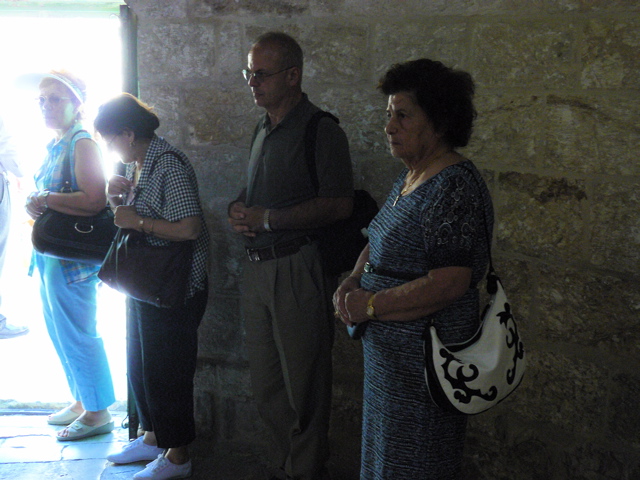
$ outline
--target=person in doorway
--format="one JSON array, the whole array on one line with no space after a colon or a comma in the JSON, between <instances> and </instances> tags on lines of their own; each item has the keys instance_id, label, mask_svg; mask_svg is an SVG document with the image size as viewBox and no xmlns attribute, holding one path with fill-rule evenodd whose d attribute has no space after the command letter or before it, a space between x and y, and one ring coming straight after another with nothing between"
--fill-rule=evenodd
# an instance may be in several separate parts
<instances>
[{"instance_id":1,"label":"person in doorway","mask_svg":"<svg viewBox=\"0 0 640 480\"><path fill-rule=\"evenodd\" d=\"M102 338L98 334L96 316L97 308L96 301L99 267L92 265L50 257L34 252L30 272L37 267L41 282L40 289L44 316L48 332L60 359L75 402L47 418L50 425L69 425L59 432L57 438L61 441L70 441L110 432L114 426L108 408L115 400L111 375ZM68 71L52 71L42 77L39 85L40 93L38 100L46 126L55 132L55 137L47 146L48 154L34 177L38 190L27 197L26 210L34 220L48 208L67 214L85 216L95 215L106 206L106 182L99 148L81 123L83 105L86 99L86 88L83 81ZM63 191L62 167L65 157L71 161L71 192Z\"/></svg>"},{"instance_id":2,"label":"person in doorway","mask_svg":"<svg viewBox=\"0 0 640 480\"><path fill-rule=\"evenodd\" d=\"M114 176L109 180L107 196L115 212L115 223L119 228L138 230L151 245L164 246L170 242L194 241L194 245L185 303L169 308L161 308L128 296L126 300L127 324L128 377L144 434L124 447L122 451L108 456L109 461L121 464L152 460L145 469L135 474L133 479L153 479L186 478L191 475L192 467L188 449L196 434L194 415L193 381L196 369L198 339L197 331L205 311L208 296L207 264L209 239L200 202L196 175L185 154L154 133L159 125L159 119L149 106L130 94L123 94L101 105L94 123L96 129L111 150L120 156L123 163L127 165L126 176Z\"/></svg>"},{"instance_id":3,"label":"person in doorway","mask_svg":"<svg viewBox=\"0 0 640 480\"><path fill-rule=\"evenodd\" d=\"M246 326L246 340L253 390L260 414L270 435L269 469L273 479L293 479L316 480L327 478L326 462L329 456L328 435L332 383L331 356L334 322L331 312L329 278L323 271L318 245L313 236L315 229L348 217L353 207L353 179L347 137L333 120L323 118L319 125L316 157L319 189L314 188L304 153L304 135L307 122L318 109L302 91L303 53L297 42L285 33L271 32L259 37L248 53L248 68L243 73L249 85L256 105L265 109L266 113L256 127L252 141L247 186L229 207L229 221L234 231L243 236L248 259L244 267L242 304Z\"/></svg>"},{"instance_id":4,"label":"person in doorway","mask_svg":"<svg viewBox=\"0 0 640 480\"><path fill-rule=\"evenodd\" d=\"M9 173L17 177L23 177L17 161L17 151L10 135L6 127L2 118L0 116L0 277L3 270L10 228L11 218L11 206L9 186ZM29 328L25 326L15 326L7 323L7 318L0 312L0 339L5 339L12 338L27 334L29 332ZM0 306L2 298L0 292Z\"/></svg>"},{"instance_id":5,"label":"person in doorway","mask_svg":"<svg viewBox=\"0 0 640 480\"><path fill-rule=\"evenodd\" d=\"M361 480L452 480L460 478L467 416L442 410L431 401L424 377L423 332L432 324L445 344L461 343L474 335L479 325L479 293L476 287L485 275L488 264L488 242L493 226L493 209L490 195L481 175L472 162L457 152L455 148L467 146L476 112L473 105L474 83L469 73L449 68L437 61L422 59L393 66L381 79L379 88L388 98L386 132L392 154L407 166L397 178L385 203L369 226L369 243L362 252L351 275L343 281L334 295L335 311L347 325L370 321L362 337L365 368L361 468Z\"/></svg>"}]
</instances>

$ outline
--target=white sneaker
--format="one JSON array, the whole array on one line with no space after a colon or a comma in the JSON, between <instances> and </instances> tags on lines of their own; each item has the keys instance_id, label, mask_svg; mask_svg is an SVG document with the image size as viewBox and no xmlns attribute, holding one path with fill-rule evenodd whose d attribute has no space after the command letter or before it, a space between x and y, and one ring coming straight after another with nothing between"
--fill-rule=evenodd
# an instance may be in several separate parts
<instances>
[{"instance_id":1,"label":"white sneaker","mask_svg":"<svg viewBox=\"0 0 640 480\"><path fill-rule=\"evenodd\" d=\"M5 316L0 314L0 339L5 339L12 338L27 334L29 332L29 328L25 326L15 326L7 324Z\"/></svg>"},{"instance_id":2,"label":"white sneaker","mask_svg":"<svg viewBox=\"0 0 640 480\"><path fill-rule=\"evenodd\" d=\"M158 447L146 444L143 441L143 437L138 437L137 439L125 445L120 452L111 454L106 457L108 461L119 464L125 464L156 459L158 456L163 454L164 450Z\"/></svg>"},{"instance_id":3,"label":"white sneaker","mask_svg":"<svg viewBox=\"0 0 640 480\"><path fill-rule=\"evenodd\" d=\"M176 465L172 463L161 454L152 462L149 463L145 469L137 473L133 477L133 479L164 480L189 478L192 473L192 464L190 460L182 465Z\"/></svg>"}]
</instances>

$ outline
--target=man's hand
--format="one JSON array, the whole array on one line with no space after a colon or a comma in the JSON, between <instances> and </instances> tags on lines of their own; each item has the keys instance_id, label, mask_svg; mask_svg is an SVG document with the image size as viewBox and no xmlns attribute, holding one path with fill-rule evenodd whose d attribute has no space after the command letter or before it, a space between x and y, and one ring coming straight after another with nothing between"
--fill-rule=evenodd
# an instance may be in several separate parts
<instances>
[{"instance_id":1,"label":"man's hand","mask_svg":"<svg viewBox=\"0 0 640 480\"><path fill-rule=\"evenodd\" d=\"M231 204L228 211L229 215L228 221L235 232L250 237L255 237L257 233L266 231L264 227L264 220L265 208L260 206L246 207L245 202L238 201Z\"/></svg>"}]
</instances>

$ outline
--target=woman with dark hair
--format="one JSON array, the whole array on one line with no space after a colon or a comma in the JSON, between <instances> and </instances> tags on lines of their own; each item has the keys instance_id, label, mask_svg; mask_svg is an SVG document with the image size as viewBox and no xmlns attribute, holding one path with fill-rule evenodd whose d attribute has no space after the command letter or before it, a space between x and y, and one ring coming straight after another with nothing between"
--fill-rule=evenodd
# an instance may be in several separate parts
<instances>
[{"instance_id":1,"label":"woman with dark hair","mask_svg":"<svg viewBox=\"0 0 640 480\"><path fill-rule=\"evenodd\" d=\"M121 94L100 107L94 126L110 149L119 155L127 167L126 176L114 176L108 182L107 197L115 211L115 223L119 227L143 233L148 244L160 246L173 242L193 241L193 256L185 303L169 308L162 308L127 296L127 316L128 378L134 394L141 425L144 435L125 446L122 451L108 456L109 461L121 464L153 459L144 470L135 474L134 479L188 478L192 469L187 446L195 439L193 384L197 354L197 330L206 308L208 293L207 272L208 236L200 202L195 172L184 154L154 133L160 124L158 118L148 106L130 94Z\"/></svg>"},{"instance_id":2,"label":"woman with dark hair","mask_svg":"<svg viewBox=\"0 0 640 480\"><path fill-rule=\"evenodd\" d=\"M451 69L436 61L422 59L393 66L380 81L379 88L388 98L386 133L392 155L402 160L406 167L397 178L384 205L369 227L369 241L350 276L344 280L334 295L335 314L348 325L369 322L362 338L365 363L361 480L447 480L459 478L467 417L442 410L431 402L424 378L423 331L433 323L444 343L456 343L469 339L479 327L479 297L476 285L484 276L488 263L487 231L493 231L493 211L490 196L482 177L474 165L454 149L467 145L476 113L472 101L475 86L469 74Z\"/></svg>"},{"instance_id":3,"label":"woman with dark hair","mask_svg":"<svg viewBox=\"0 0 640 480\"><path fill-rule=\"evenodd\" d=\"M59 441L70 441L110 432L114 426L108 408L115 400L110 371L102 339L97 331L96 311L97 275L99 268L93 265L50 257L34 252L30 272L37 268L40 275L43 312L48 332L63 366L75 402L48 417L48 424L68 426L57 433ZM105 188L106 184L100 151L96 143L81 124L82 108L86 98L86 88L83 81L67 71L53 71L40 77L38 101L46 126L55 132L55 138L47 145L48 155L34 177L38 191L29 194L25 209L34 220L49 208L69 215L88 216L95 215L106 206ZM63 177L63 164L66 158L69 162L71 177L69 186Z\"/></svg>"}]
</instances>

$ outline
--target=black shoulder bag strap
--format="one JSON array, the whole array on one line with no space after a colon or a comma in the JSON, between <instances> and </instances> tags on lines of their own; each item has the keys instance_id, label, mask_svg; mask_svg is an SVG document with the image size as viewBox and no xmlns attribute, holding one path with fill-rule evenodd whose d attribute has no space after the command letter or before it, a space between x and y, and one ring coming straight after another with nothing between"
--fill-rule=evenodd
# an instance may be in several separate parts
<instances>
[{"instance_id":1,"label":"black shoulder bag strap","mask_svg":"<svg viewBox=\"0 0 640 480\"><path fill-rule=\"evenodd\" d=\"M316 165L316 151L318 127L320 120L324 117L330 118L338 124L340 123L339 119L332 114L326 111L320 110L314 114L308 122L306 127L304 139L305 151L305 158L313 185L317 195L319 188L319 182Z\"/></svg>"},{"instance_id":2,"label":"black shoulder bag strap","mask_svg":"<svg viewBox=\"0 0 640 480\"><path fill-rule=\"evenodd\" d=\"M63 159L62 172L63 186L60 192L69 193L73 192L72 188L71 161L71 147L76 136L81 133L89 133L85 130L78 130L70 139L68 148Z\"/></svg>"}]
</instances>

